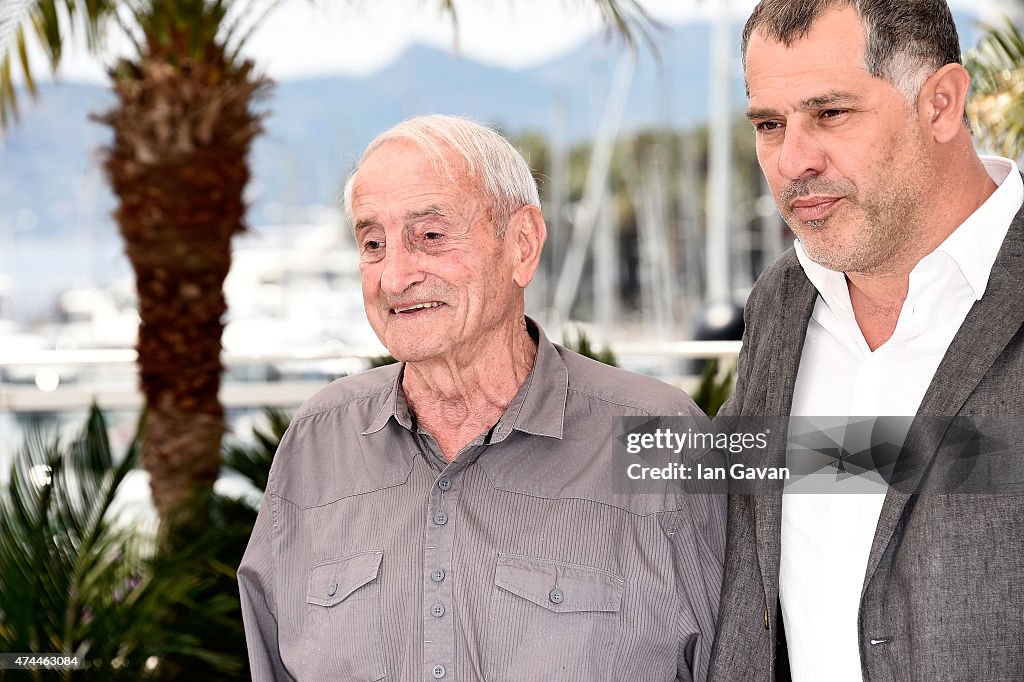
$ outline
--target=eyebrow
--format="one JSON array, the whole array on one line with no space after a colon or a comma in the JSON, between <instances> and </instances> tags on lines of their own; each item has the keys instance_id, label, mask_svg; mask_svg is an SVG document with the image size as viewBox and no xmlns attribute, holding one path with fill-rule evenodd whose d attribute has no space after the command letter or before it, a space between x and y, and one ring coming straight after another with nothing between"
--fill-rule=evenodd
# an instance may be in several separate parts
<instances>
[{"instance_id":1,"label":"eyebrow","mask_svg":"<svg viewBox=\"0 0 1024 682\"><path fill-rule=\"evenodd\" d=\"M797 109L803 111L826 108L831 106L857 104L863 101L862 97L851 92L838 90L833 90L820 95L805 99L798 104ZM778 115L777 110L766 108L752 108L747 111L746 115L749 120L755 120L774 117Z\"/></svg>"},{"instance_id":2,"label":"eyebrow","mask_svg":"<svg viewBox=\"0 0 1024 682\"><path fill-rule=\"evenodd\" d=\"M357 234L362 231L368 229L372 227L379 227L380 223L375 219L370 218L366 219L362 219L356 222L352 231Z\"/></svg>"},{"instance_id":3,"label":"eyebrow","mask_svg":"<svg viewBox=\"0 0 1024 682\"><path fill-rule=\"evenodd\" d=\"M432 217L446 218L447 214L438 206L430 206L424 209L407 212L404 217L406 225L409 225L425 218ZM367 229L375 227L381 227L381 223L376 218L365 218L356 222L353 228L353 232L357 234Z\"/></svg>"},{"instance_id":4,"label":"eyebrow","mask_svg":"<svg viewBox=\"0 0 1024 682\"><path fill-rule=\"evenodd\" d=\"M447 218L447 213L438 206L429 206L429 207L419 210L407 212L404 217L407 225L429 217L434 217Z\"/></svg>"}]
</instances>

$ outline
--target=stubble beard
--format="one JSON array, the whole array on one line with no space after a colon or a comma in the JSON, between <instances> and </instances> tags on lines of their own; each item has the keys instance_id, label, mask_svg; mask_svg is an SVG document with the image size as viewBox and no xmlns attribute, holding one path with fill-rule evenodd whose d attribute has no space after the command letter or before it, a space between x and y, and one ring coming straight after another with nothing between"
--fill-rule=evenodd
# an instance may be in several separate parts
<instances>
[{"instance_id":1,"label":"stubble beard","mask_svg":"<svg viewBox=\"0 0 1024 682\"><path fill-rule=\"evenodd\" d=\"M902 150L891 146L872 187L864 193L847 179L794 181L780 191L779 203L782 215L810 258L827 269L844 273L887 274L911 248L922 233L921 204L929 176L921 162L923 155L919 146L907 144ZM817 193L843 196L843 204L834 214L820 220L802 221L788 208L791 201L797 197ZM913 157L898 167L897 154Z\"/></svg>"}]
</instances>

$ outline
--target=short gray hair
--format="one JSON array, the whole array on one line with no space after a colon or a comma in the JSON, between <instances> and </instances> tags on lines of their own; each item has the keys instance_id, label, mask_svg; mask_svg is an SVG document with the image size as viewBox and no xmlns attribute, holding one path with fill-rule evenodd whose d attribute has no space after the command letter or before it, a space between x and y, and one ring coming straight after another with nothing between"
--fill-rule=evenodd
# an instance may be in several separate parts
<instances>
[{"instance_id":1,"label":"short gray hair","mask_svg":"<svg viewBox=\"0 0 1024 682\"><path fill-rule=\"evenodd\" d=\"M749 18L742 33L741 48L744 65L749 41L755 30L789 47L798 40L807 36L816 20L829 10L847 7L855 8L865 30L865 70L873 76L884 78L904 95L909 104L915 102L924 83L930 75L946 64L962 62L958 33L946 0L762 0Z\"/></svg>"},{"instance_id":2,"label":"short gray hair","mask_svg":"<svg viewBox=\"0 0 1024 682\"><path fill-rule=\"evenodd\" d=\"M525 159L504 137L488 127L464 117L447 115L426 115L408 119L377 136L362 154L346 183L343 196L345 212L349 222L353 224L352 197L354 183L361 166L376 150L386 143L396 141L409 141L419 147L441 176L454 183L464 178L477 183L484 194L491 202L492 216L498 235L502 236L512 215L525 205L541 206L537 184Z\"/></svg>"}]
</instances>

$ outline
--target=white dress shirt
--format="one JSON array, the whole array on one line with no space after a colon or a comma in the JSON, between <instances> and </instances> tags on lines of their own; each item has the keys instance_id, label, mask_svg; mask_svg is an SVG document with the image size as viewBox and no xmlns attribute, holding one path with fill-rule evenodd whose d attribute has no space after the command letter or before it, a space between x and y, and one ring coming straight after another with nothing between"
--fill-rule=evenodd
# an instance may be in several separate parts
<instances>
[{"instance_id":1,"label":"white dress shirt","mask_svg":"<svg viewBox=\"0 0 1024 682\"><path fill-rule=\"evenodd\" d=\"M934 251L922 259L909 275L909 290L892 337L872 353L856 322L844 273L829 270L811 260L798 242L794 247L805 273L819 293L807 330L795 386L792 413L793 417L914 416L940 362L974 302L982 298L995 259L1013 218L1024 201L1024 184L1014 162L1000 157L981 157L998 189ZM867 562L886 488L880 484L874 494L798 494L788 490L783 499L780 592L791 669L794 682L862 681L858 628L858 613Z\"/></svg>"}]
</instances>

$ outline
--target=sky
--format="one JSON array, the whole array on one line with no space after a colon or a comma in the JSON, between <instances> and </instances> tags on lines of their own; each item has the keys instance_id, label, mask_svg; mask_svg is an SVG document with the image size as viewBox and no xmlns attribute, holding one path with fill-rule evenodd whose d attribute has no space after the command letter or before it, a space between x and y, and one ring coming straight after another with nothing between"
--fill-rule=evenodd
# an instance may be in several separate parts
<instances>
[{"instance_id":1,"label":"sky","mask_svg":"<svg viewBox=\"0 0 1024 682\"><path fill-rule=\"evenodd\" d=\"M396 59L410 44L421 43L447 50L456 49L451 18L440 11L441 0L285 0L272 11L249 40L246 51L273 79L280 80L335 74L360 75L374 72ZM601 19L592 0L455 0L458 11L458 52L475 60L514 69L533 66L565 52L602 29ZM711 20L727 6L733 15L737 31L757 0L643 0L644 7L659 21L669 24ZM105 83L104 60L89 55L80 45L67 52L60 75L64 80ZM976 9L984 16L995 16L1000 0L950 0L954 7ZM126 49L128 42L113 33L109 36L106 61ZM38 48L30 53L38 79L46 80L49 74ZM271 0L253 0L248 4L254 17Z\"/></svg>"}]
</instances>

